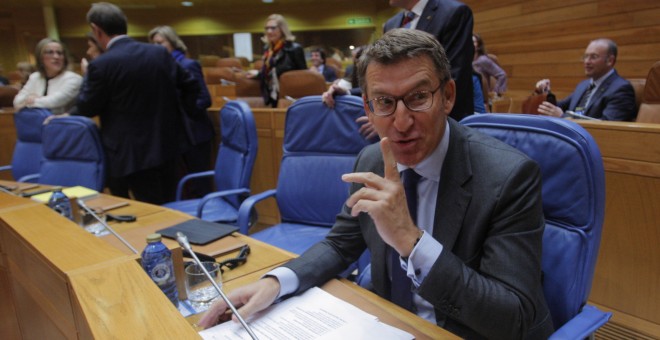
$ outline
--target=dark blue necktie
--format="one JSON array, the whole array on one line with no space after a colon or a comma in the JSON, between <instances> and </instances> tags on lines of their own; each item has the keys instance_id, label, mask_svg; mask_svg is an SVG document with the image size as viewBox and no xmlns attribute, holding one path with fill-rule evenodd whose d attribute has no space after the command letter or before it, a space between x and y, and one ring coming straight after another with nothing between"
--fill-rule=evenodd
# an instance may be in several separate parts
<instances>
[{"instance_id":1,"label":"dark blue necktie","mask_svg":"<svg viewBox=\"0 0 660 340\"><path fill-rule=\"evenodd\" d=\"M583 112L586 111L586 107L592 94L593 90L595 87L595 83L592 82L587 89L581 98L576 108L581 108Z\"/></svg>"},{"instance_id":2,"label":"dark blue necktie","mask_svg":"<svg viewBox=\"0 0 660 340\"><path fill-rule=\"evenodd\" d=\"M399 254L392 248L390 248L392 273L391 300L398 305L412 312L412 292L411 288L412 282L407 276L406 272L401 268L399 260ZM407 203L410 214L414 223L417 224L417 185L421 177L411 168L402 171L402 180Z\"/></svg>"},{"instance_id":3,"label":"dark blue necktie","mask_svg":"<svg viewBox=\"0 0 660 340\"><path fill-rule=\"evenodd\" d=\"M416 14L413 12L407 12L404 16L401 23L400 27L403 28L411 28L412 23L411 23L414 18L415 18Z\"/></svg>"}]
</instances>

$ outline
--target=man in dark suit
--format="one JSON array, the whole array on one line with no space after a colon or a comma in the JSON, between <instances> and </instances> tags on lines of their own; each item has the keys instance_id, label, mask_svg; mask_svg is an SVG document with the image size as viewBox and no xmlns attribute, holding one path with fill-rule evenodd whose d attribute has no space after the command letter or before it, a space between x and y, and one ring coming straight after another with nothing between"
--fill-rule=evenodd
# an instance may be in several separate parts
<instances>
[{"instance_id":1,"label":"man in dark suit","mask_svg":"<svg viewBox=\"0 0 660 340\"><path fill-rule=\"evenodd\" d=\"M335 277L368 248L371 253L371 272L374 292L404 306L420 316L465 338L517 339L522 338L546 338L552 332L552 323L542 290L541 249L544 226L541 198L541 178L537 164L510 146L459 124L448 116L455 101L455 83L451 78L448 61L443 49L433 36L417 30L397 29L389 32L365 51L358 67L365 109L382 141L367 147L358 156L354 173L343 175L343 181L352 182L351 194L328 236L299 257L274 270L257 282L232 292L229 299L242 306L239 311L246 317L266 307L278 298L300 293ZM200 321L200 326L209 327L226 309L226 305L219 301ZM417 195L405 194L410 183L407 179L413 173L421 177L415 186ZM399 172L405 173L402 185Z\"/></svg>"},{"instance_id":2,"label":"man in dark suit","mask_svg":"<svg viewBox=\"0 0 660 340\"><path fill-rule=\"evenodd\" d=\"M538 109L540 114L559 117L566 116L565 111L572 111L576 114L604 120L623 121L634 121L637 113L634 90L631 84L619 75L614 68L616 61L618 48L615 42L609 39L597 39L590 42L583 57L584 68L587 79L579 83L575 90L566 98L558 102L556 106L548 102L543 102ZM548 92L550 88L550 80L544 79L536 83L536 93Z\"/></svg>"},{"instance_id":3,"label":"man in dark suit","mask_svg":"<svg viewBox=\"0 0 660 340\"><path fill-rule=\"evenodd\" d=\"M441 43L447 53L451 66L452 77L455 81L457 90L456 102L449 116L458 121L464 117L474 113L472 70L472 62L474 54L474 48L472 40L473 22L473 17L471 9L463 3L453 0L389 0L390 5L404 10L389 19L384 26L384 32L401 27L416 29L430 33ZM410 12L416 14L410 19L406 19Z\"/></svg>"},{"instance_id":4,"label":"man in dark suit","mask_svg":"<svg viewBox=\"0 0 660 340\"><path fill-rule=\"evenodd\" d=\"M316 49L311 52L311 60L312 66L309 68L320 73L323 75L326 82L332 82L336 80L337 76L335 70L330 67L326 66L326 57L325 52L321 49Z\"/></svg>"},{"instance_id":5,"label":"man in dark suit","mask_svg":"<svg viewBox=\"0 0 660 340\"><path fill-rule=\"evenodd\" d=\"M183 112L194 112L195 102L199 86L193 77L179 66L164 47L137 42L127 36L127 19L119 7L108 3L95 3L86 15L95 38L106 51L89 64L77 104L78 114L100 117L102 141L106 157L108 174L107 185L114 195L129 197L129 190L137 200L158 204L174 200L176 188L176 163L188 144L183 127Z\"/></svg>"}]
</instances>

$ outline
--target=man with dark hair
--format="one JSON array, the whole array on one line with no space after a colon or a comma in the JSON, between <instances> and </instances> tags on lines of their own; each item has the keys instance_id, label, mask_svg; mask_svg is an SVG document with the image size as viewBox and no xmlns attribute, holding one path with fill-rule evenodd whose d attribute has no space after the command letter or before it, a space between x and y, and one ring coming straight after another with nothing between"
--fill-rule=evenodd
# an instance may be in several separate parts
<instances>
[{"instance_id":1,"label":"man with dark hair","mask_svg":"<svg viewBox=\"0 0 660 340\"><path fill-rule=\"evenodd\" d=\"M375 293L464 338L523 339L547 339L553 327L542 289L541 257L542 237L545 225L542 212L540 171L536 163L506 144L459 124L449 116L455 100L456 88L444 50L432 35L418 30L396 29L388 32L364 52L358 65L365 111L382 140L365 148L357 158L354 173L343 175L342 180L351 183L350 196L326 238L283 266L275 269L255 283L232 291L229 297L245 318L271 305L278 298L301 293L339 275L367 249L371 251L371 277ZM200 321L200 326L208 327L216 323L228 306L219 300Z\"/></svg>"},{"instance_id":2,"label":"man with dark hair","mask_svg":"<svg viewBox=\"0 0 660 340\"><path fill-rule=\"evenodd\" d=\"M311 60L312 66L309 68L320 73L324 76L326 82L332 82L337 79L336 71L330 67L326 66L326 56L325 52L321 49L316 49L311 52Z\"/></svg>"},{"instance_id":3,"label":"man with dark hair","mask_svg":"<svg viewBox=\"0 0 660 340\"><path fill-rule=\"evenodd\" d=\"M619 76L614 67L617 58L618 50L616 43L609 39L600 38L590 42L582 58L587 79L579 83L573 93L555 105L546 101L539 106L538 113L558 117L568 116L565 111L572 111L576 114L604 120L625 121L632 121L636 118L637 112L634 90L631 84L625 79ZM544 79L537 82L536 88L538 94L550 91L550 79Z\"/></svg>"},{"instance_id":4,"label":"man with dark hair","mask_svg":"<svg viewBox=\"0 0 660 340\"><path fill-rule=\"evenodd\" d=\"M100 116L102 141L106 157L108 174L107 184L112 194L128 198L130 190L136 200L159 204L174 200L177 180L176 166L181 154L189 145L183 128L183 115L187 112L194 112L195 102L199 87L196 80L175 62L164 47L138 42L127 36L127 19L121 9L113 4L100 2L93 4L87 15L94 37L106 51L89 64L77 105L79 115Z\"/></svg>"},{"instance_id":5,"label":"man with dark hair","mask_svg":"<svg viewBox=\"0 0 660 340\"><path fill-rule=\"evenodd\" d=\"M389 19L384 26L384 32L400 27L421 30L431 34L442 44L450 61L452 77L456 83L456 102L450 114L451 117L458 121L464 117L474 113L472 70L472 62L474 54L474 48L471 35L473 30L473 17L471 9L467 5L455 0L389 0L390 6L397 7L404 10Z\"/></svg>"}]
</instances>

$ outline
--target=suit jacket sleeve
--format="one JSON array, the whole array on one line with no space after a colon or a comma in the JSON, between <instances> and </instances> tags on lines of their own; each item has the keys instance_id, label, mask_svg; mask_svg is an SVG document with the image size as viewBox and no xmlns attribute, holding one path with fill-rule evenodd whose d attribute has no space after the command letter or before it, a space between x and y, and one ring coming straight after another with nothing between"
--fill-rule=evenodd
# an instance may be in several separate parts
<instances>
[{"instance_id":1,"label":"suit jacket sleeve","mask_svg":"<svg viewBox=\"0 0 660 340\"><path fill-rule=\"evenodd\" d=\"M186 113L192 117L196 117L202 114L206 114L204 110L197 110L197 102L200 95L201 88L200 87L199 78L196 78L193 73L189 72L172 59L172 69L174 69L176 73L177 88L178 88L183 108Z\"/></svg>"},{"instance_id":2,"label":"suit jacket sleeve","mask_svg":"<svg viewBox=\"0 0 660 340\"><path fill-rule=\"evenodd\" d=\"M106 83L104 80L105 66L92 62L89 64L87 72L84 78L78 98L77 105L77 114L92 117L103 113L108 105L109 98Z\"/></svg>"},{"instance_id":3,"label":"suit jacket sleeve","mask_svg":"<svg viewBox=\"0 0 660 340\"><path fill-rule=\"evenodd\" d=\"M185 68L192 76L198 83L199 91L196 102L197 109L201 110L205 110L210 107L212 103L210 94L206 85L204 77L200 65L197 61L192 60L184 66Z\"/></svg>"},{"instance_id":4,"label":"suit jacket sleeve","mask_svg":"<svg viewBox=\"0 0 660 340\"><path fill-rule=\"evenodd\" d=\"M602 113L601 119L605 120L620 121L629 121L634 120L636 116L635 107L635 97L634 90L631 84L625 80L621 79L626 82L623 86L619 86L614 92L608 95L609 99Z\"/></svg>"}]
</instances>

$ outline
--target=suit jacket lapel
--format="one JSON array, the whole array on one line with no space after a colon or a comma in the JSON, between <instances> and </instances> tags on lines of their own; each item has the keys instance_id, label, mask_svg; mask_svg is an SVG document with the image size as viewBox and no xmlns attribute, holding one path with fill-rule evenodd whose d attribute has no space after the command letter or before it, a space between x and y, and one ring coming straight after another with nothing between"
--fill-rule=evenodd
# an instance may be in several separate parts
<instances>
[{"instance_id":1,"label":"suit jacket lapel","mask_svg":"<svg viewBox=\"0 0 660 340\"><path fill-rule=\"evenodd\" d=\"M466 211L472 196L471 192L464 188L465 183L472 177L472 173L469 154L470 152L465 133L462 127L452 119L448 120L451 129L449 146L443 167L439 188L439 194L436 206L436 214L434 220L433 237L442 243L445 249L451 250L459 234Z\"/></svg>"},{"instance_id":2,"label":"suit jacket lapel","mask_svg":"<svg viewBox=\"0 0 660 340\"><path fill-rule=\"evenodd\" d=\"M428 29L436 13L438 6L436 2L432 0L430 0L425 7L419 20L417 24L416 29L428 32Z\"/></svg>"},{"instance_id":3,"label":"suit jacket lapel","mask_svg":"<svg viewBox=\"0 0 660 340\"><path fill-rule=\"evenodd\" d=\"M604 80L596 90L596 92L592 94L589 103L589 105L585 113L586 115L591 116L591 109L596 105L592 105L598 102L610 85L618 75L615 70L611 75Z\"/></svg>"}]
</instances>

